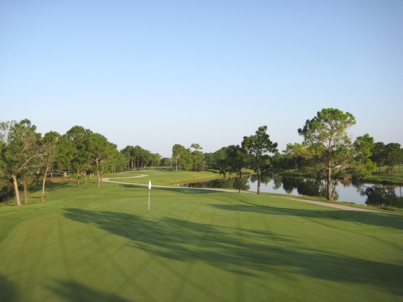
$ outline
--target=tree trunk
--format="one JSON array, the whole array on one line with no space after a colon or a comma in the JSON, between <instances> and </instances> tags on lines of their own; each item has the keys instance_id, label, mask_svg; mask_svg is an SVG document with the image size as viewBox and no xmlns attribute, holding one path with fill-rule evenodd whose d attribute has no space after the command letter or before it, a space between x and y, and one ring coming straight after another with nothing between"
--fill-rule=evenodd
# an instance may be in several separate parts
<instances>
[{"instance_id":1,"label":"tree trunk","mask_svg":"<svg viewBox=\"0 0 403 302\"><path fill-rule=\"evenodd\" d=\"M45 201L44 200L45 190L46 176L47 178L48 167L46 167L44 174L44 176L42 182L42 187L41 202Z\"/></svg>"},{"instance_id":2,"label":"tree trunk","mask_svg":"<svg viewBox=\"0 0 403 302\"><path fill-rule=\"evenodd\" d=\"M334 200L334 198L336 191L337 183L337 179L334 183L333 189L331 193L331 196L329 200Z\"/></svg>"},{"instance_id":3,"label":"tree trunk","mask_svg":"<svg viewBox=\"0 0 403 302\"><path fill-rule=\"evenodd\" d=\"M16 202L18 206L21 206L19 194L18 187L17 179L16 175L12 175L13 183L14 187L15 195Z\"/></svg>"},{"instance_id":4,"label":"tree trunk","mask_svg":"<svg viewBox=\"0 0 403 302\"><path fill-rule=\"evenodd\" d=\"M331 195L331 179L332 169L330 168L328 168L327 178L326 182L327 188L327 200L332 200Z\"/></svg>"},{"instance_id":5,"label":"tree trunk","mask_svg":"<svg viewBox=\"0 0 403 302\"><path fill-rule=\"evenodd\" d=\"M99 171L97 171L97 187L100 188L101 184L101 172Z\"/></svg>"},{"instance_id":6,"label":"tree trunk","mask_svg":"<svg viewBox=\"0 0 403 302\"><path fill-rule=\"evenodd\" d=\"M241 191L241 183L242 177L242 173L240 170L239 184L239 194Z\"/></svg>"},{"instance_id":7,"label":"tree trunk","mask_svg":"<svg viewBox=\"0 0 403 302\"><path fill-rule=\"evenodd\" d=\"M27 198L27 183L28 182L24 181L23 186L24 193L23 196L24 196L23 200L24 204L27 204L28 203Z\"/></svg>"},{"instance_id":8,"label":"tree trunk","mask_svg":"<svg viewBox=\"0 0 403 302\"><path fill-rule=\"evenodd\" d=\"M261 173L259 169L258 174L258 179L257 190L257 194L260 194L260 190L261 178Z\"/></svg>"}]
</instances>

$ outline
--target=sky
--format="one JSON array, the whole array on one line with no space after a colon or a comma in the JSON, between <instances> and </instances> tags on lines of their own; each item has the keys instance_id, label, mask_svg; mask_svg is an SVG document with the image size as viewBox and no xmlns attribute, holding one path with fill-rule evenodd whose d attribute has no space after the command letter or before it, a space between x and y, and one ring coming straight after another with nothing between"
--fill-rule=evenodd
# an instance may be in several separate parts
<instances>
[{"instance_id":1,"label":"sky","mask_svg":"<svg viewBox=\"0 0 403 302\"><path fill-rule=\"evenodd\" d=\"M184 1L106 1L40 1L0 0L0 121L29 119L42 135L51 130L64 134L76 124L105 136L121 150L128 145L137 146L170 158L174 143L189 147L193 143L201 144L204 152L214 152L225 146L241 143L244 136L253 135L259 126L267 125L270 139L277 143L280 153L290 143L302 143L297 130L324 108L335 108L354 114L357 124L348 130L354 138L368 133L378 142L403 144L403 0L267 1L252 0Z\"/></svg>"}]
</instances>

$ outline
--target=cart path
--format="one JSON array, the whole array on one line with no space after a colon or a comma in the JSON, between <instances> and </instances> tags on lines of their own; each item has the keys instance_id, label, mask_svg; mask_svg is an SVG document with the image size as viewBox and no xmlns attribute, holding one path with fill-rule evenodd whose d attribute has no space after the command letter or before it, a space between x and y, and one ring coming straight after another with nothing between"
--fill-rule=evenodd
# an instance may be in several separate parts
<instances>
[{"instance_id":1,"label":"cart path","mask_svg":"<svg viewBox=\"0 0 403 302\"><path fill-rule=\"evenodd\" d=\"M352 211L367 212L379 213L392 214L396 213L388 213L372 210L352 207L345 205L335 204L323 202L293 198L289 197L285 197L276 195L278 197L286 199L313 204L342 210ZM173 186L153 185L151 186L159 188L180 189L206 190L220 192L238 193L238 190L219 189L215 188L199 188L191 187ZM148 187L148 184L126 183L128 182L113 181L108 178L103 178L102 181L105 182L126 185L128 185L144 187ZM121 178L135 178L144 177L148 175L139 175L132 177L118 177ZM254 192L248 191L241 191L241 193L248 194L255 194Z\"/></svg>"}]
</instances>

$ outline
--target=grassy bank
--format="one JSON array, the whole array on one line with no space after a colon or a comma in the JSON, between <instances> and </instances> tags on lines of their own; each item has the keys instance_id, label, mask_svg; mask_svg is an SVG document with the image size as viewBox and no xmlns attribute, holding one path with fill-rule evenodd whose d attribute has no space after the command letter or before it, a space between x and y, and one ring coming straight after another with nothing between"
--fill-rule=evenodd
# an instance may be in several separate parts
<instances>
[{"instance_id":1,"label":"grassy bank","mask_svg":"<svg viewBox=\"0 0 403 302\"><path fill-rule=\"evenodd\" d=\"M151 192L151 211L147 210L148 189L142 187L105 183L98 190L92 181L78 189L73 182L68 182L49 192L45 202L20 207L12 206L0 208L0 301L258 301L403 301L403 241L403 216L341 211L267 195L226 193L203 190L153 188Z\"/></svg>"}]
</instances>

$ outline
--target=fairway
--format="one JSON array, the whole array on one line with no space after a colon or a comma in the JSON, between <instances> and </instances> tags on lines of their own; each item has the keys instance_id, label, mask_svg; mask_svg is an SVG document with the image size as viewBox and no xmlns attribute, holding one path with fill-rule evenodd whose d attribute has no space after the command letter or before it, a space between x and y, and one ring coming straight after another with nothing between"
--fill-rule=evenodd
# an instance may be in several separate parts
<instances>
[{"instance_id":1,"label":"fairway","mask_svg":"<svg viewBox=\"0 0 403 302\"><path fill-rule=\"evenodd\" d=\"M91 183L78 189L71 183L50 193L45 203L19 207L0 207L0 301L281 301L403 301L403 217L399 215L345 211L264 195L230 193L201 190L152 188L151 193L151 210L147 210L148 189L143 187L105 183L99 190Z\"/></svg>"}]
</instances>

